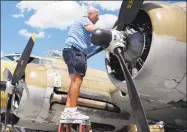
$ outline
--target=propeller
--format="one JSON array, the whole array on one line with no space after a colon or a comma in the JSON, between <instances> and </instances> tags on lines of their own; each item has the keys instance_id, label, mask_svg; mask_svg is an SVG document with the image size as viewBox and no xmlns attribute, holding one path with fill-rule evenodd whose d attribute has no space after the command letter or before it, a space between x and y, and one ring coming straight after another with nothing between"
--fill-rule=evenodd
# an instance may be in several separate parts
<instances>
[{"instance_id":1,"label":"propeller","mask_svg":"<svg viewBox=\"0 0 187 132\"><path fill-rule=\"evenodd\" d=\"M125 60L122 54L121 54L122 52L120 48L116 48L115 51L115 53L120 63L120 65L122 69L123 73L127 83L128 93L129 97L132 110L132 114L133 114L138 131L139 132L150 132L149 128L145 114L144 110L142 106L141 101L140 99L137 91L133 80L128 69L125 64Z\"/></svg>"},{"instance_id":2,"label":"propeller","mask_svg":"<svg viewBox=\"0 0 187 132\"><path fill-rule=\"evenodd\" d=\"M30 57L30 55L32 51L34 44L35 44L36 36L34 33L30 38L21 56L14 72L11 83L12 85L16 85L14 84L16 83L21 79L24 74L26 66Z\"/></svg>"},{"instance_id":3,"label":"propeller","mask_svg":"<svg viewBox=\"0 0 187 132\"><path fill-rule=\"evenodd\" d=\"M123 30L124 28L127 24L131 24L136 17L139 11L139 10L143 4L143 1L145 0L123 0L122 4L121 5L120 11L118 17L117 28L115 28L119 31Z\"/></svg>"},{"instance_id":4,"label":"propeller","mask_svg":"<svg viewBox=\"0 0 187 132\"><path fill-rule=\"evenodd\" d=\"M7 124L7 120L8 122L9 116L11 114L9 114L12 109L12 98L13 99L15 98L16 88L17 85L20 79L22 79L22 78L25 73L25 69L28 63L28 61L30 57L30 55L32 51L33 47L35 43L36 37L35 33L33 33L28 42L20 58L13 74L13 76L10 71L6 68L5 69L3 73L3 75L5 79L5 81L0 81L0 89L1 91L5 91L8 86L9 88L10 84L13 86L13 94L8 94L8 99L6 111L5 116L5 127ZM7 107L10 106L11 106L11 107Z\"/></svg>"},{"instance_id":5,"label":"propeller","mask_svg":"<svg viewBox=\"0 0 187 132\"><path fill-rule=\"evenodd\" d=\"M146 118L144 110L142 106L141 101L132 78L125 64L125 60L123 56L120 48L116 48L115 51L115 53L120 63L125 79L126 79L129 96L132 109L132 113L133 113L136 125L139 132L150 132ZM131 24L136 17L140 9L143 4L143 0L126 0L128 1L123 1L121 6L118 18L117 26L116 30L121 31L125 28L126 25Z\"/></svg>"}]
</instances>

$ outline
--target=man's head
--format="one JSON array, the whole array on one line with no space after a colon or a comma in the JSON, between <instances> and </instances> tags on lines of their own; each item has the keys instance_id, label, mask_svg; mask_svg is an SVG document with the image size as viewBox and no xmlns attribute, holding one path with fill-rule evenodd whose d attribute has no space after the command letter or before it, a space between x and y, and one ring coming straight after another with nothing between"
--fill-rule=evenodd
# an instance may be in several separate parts
<instances>
[{"instance_id":1,"label":"man's head","mask_svg":"<svg viewBox=\"0 0 187 132\"><path fill-rule=\"evenodd\" d=\"M89 7L88 7L87 11L87 15L91 22L94 24L99 20L99 10L91 6Z\"/></svg>"}]
</instances>

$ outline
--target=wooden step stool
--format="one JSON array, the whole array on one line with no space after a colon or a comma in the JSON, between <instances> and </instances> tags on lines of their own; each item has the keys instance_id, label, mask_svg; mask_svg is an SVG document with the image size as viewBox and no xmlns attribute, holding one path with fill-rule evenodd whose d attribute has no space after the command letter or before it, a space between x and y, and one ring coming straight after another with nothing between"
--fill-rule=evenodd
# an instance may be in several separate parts
<instances>
[{"instance_id":1,"label":"wooden step stool","mask_svg":"<svg viewBox=\"0 0 187 132\"><path fill-rule=\"evenodd\" d=\"M78 124L79 126L79 132L92 132L90 120L66 120L62 121L61 119L58 129L58 132L71 132L72 126L73 125Z\"/></svg>"}]
</instances>

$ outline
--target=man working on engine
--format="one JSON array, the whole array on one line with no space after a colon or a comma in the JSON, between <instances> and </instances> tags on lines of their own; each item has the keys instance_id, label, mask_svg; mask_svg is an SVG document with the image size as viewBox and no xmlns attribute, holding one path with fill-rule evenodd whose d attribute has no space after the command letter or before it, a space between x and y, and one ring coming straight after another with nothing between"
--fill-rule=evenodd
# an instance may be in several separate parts
<instances>
[{"instance_id":1,"label":"man working on engine","mask_svg":"<svg viewBox=\"0 0 187 132\"><path fill-rule=\"evenodd\" d=\"M83 114L79 111L78 112L77 105L78 97L81 85L83 81L83 76L84 78L87 68L87 63L86 56L88 52L88 48L89 48L91 44L90 37L90 33L97 28L93 25L99 20L99 10L93 7L89 7L87 11L87 15L75 21L71 26L69 30L68 37L65 43L65 46L63 50L63 56L64 60L67 65L69 74L71 79L71 85L69 89L65 108L61 115L61 120L88 120L89 118L88 116Z\"/></svg>"}]
</instances>

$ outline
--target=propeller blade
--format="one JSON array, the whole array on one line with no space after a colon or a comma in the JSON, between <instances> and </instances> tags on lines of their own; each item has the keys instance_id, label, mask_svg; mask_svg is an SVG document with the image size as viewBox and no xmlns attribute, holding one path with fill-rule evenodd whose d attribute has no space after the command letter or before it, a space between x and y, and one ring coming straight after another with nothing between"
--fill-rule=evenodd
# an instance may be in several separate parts
<instances>
[{"instance_id":1,"label":"propeller blade","mask_svg":"<svg viewBox=\"0 0 187 132\"><path fill-rule=\"evenodd\" d=\"M12 80L12 75L9 69L8 68L4 68L6 69L3 71L3 77L5 81L9 81Z\"/></svg>"},{"instance_id":2,"label":"propeller blade","mask_svg":"<svg viewBox=\"0 0 187 132\"><path fill-rule=\"evenodd\" d=\"M118 59L120 63L120 65L122 69L123 73L127 83L127 85L129 96L130 101L132 109L132 113L133 113L136 125L139 132L150 132L148 124L146 118L145 113L143 108L137 91L134 83L129 71L128 70L125 64L125 60L122 54L121 55L121 50L120 48L116 48L115 52Z\"/></svg>"},{"instance_id":3,"label":"propeller blade","mask_svg":"<svg viewBox=\"0 0 187 132\"><path fill-rule=\"evenodd\" d=\"M145 0L123 0L123 2L122 2L118 18L117 30L120 31L124 29L125 25L132 23L133 21L136 17L139 11L139 10L143 4L143 1Z\"/></svg>"},{"instance_id":4,"label":"propeller blade","mask_svg":"<svg viewBox=\"0 0 187 132\"><path fill-rule=\"evenodd\" d=\"M135 121L138 131L143 132L150 132L146 117L145 113L140 100L139 96L132 78L125 64L125 60L122 54L121 53L121 49L119 48L118 47L115 51L117 57L120 63L125 79L126 79L129 96L130 101L132 109L132 112L134 116ZM118 16L117 30L120 31L124 30L125 26L132 23L136 17L140 9L143 4L143 0L126 0L128 1L123 1L120 9L119 18Z\"/></svg>"},{"instance_id":5,"label":"propeller blade","mask_svg":"<svg viewBox=\"0 0 187 132\"><path fill-rule=\"evenodd\" d=\"M33 34L30 38L21 56L14 72L11 83L13 85L21 79L24 74L25 70L26 67L31 53L34 45L35 43L36 36L33 32Z\"/></svg>"}]
</instances>

